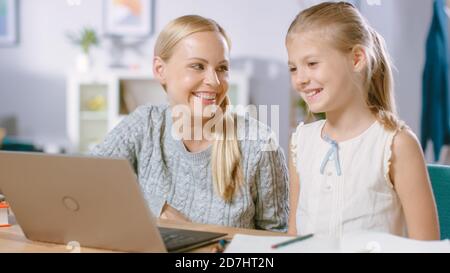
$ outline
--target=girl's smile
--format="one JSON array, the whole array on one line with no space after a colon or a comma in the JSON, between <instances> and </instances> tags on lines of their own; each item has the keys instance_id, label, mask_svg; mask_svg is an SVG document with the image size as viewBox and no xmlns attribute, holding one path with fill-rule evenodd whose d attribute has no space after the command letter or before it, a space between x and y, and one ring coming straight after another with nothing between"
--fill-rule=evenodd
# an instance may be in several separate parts
<instances>
[{"instance_id":1,"label":"girl's smile","mask_svg":"<svg viewBox=\"0 0 450 273\"><path fill-rule=\"evenodd\" d=\"M305 100L308 104L311 104L319 100L320 98L320 96L323 90L323 88L317 88L313 89L309 89L301 91L303 96Z\"/></svg>"}]
</instances>

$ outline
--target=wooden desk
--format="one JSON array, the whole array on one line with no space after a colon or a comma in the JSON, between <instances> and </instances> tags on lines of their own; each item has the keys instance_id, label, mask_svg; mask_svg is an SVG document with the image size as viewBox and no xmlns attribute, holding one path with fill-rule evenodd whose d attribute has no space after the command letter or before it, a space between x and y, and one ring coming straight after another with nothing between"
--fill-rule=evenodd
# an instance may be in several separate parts
<instances>
[{"instance_id":1,"label":"wooden desk","mask_svg":"<svg viewBox=\"0 0 450 273\"><path fill-rule=\"evenodd\" d=\"M11 252L29 253L30 252L71 252L71 248L66 248L66 245L62 245L38 242L28 240L24 235L20 227L16 223L13 226L5 228L0 228L0 253ZM213 225L191 223L183 223L167 220L158 220L158 226L163 227L216 232L227 233L226 239L230 239L237 233L253 235L267 235L282 236L286 234L268 231L245 229ZM82 247L80 250L82 253L105 252L114 252L112 251ZM211 252L214 244L195 249L190 252Z\"/></svg>"}]
</instances>

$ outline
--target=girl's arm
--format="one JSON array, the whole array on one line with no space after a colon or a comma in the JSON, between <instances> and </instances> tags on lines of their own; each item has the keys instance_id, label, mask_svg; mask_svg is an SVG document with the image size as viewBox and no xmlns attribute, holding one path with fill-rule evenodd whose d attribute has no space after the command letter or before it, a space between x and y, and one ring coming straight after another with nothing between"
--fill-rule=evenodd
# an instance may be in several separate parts
<instances>
[{"instance_id":1,"label":"girl's arm","mask_svg":"<svg viewBox=\"0 0 450 273\"><path fill-rule=\"evenodd\" d=\"M289 205L290 209L288 223L288 233L292 235L297 235L296 220L296 216L300 186L299 185L299 178L297 173L296 168L292 158L292 149L289 149L289 178L290 184L289 189L290 187L289 196Z\"/></svg>"},{"instance_id":2,"label":"girl's arm","mask_svg":"<svg viewBox=\"0 0 450 273\"><path fill-rule=\"evenodd\" d=\"M389 174L396 191L398 194L404 210L408 231L408 236L413 239L422 240L439 240L440 236L436 205L428 174L426 165L420 144L414 134L409 130L406 129L399 132L394 139L392 150L391 166Z\"/></svg>"}]
</instances>

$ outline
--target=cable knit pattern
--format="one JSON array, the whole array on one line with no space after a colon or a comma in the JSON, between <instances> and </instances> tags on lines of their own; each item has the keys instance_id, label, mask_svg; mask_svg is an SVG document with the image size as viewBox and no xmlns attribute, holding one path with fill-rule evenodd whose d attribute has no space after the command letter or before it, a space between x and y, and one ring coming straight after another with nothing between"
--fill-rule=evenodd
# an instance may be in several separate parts
<instances>
[{"instance_id":1,"label":"cable knit pattern","mask_svg":"<svg viewBox=\"0 0 450 273\"><path fill-rule=\"evenodd\" d=\"M176 140L171 136L172 119L168 105L156 106L147 105L140 107L128 116L108 134L103 143L99 144L91 151L92 155L103 157L116 157L128 159L137 174L139 183L153 213L159 216L165 201L183 214L193 222L247 228L263 229L283 232L287 230L288 204L288 178L285 158L280 146L274 151L264 151L263 147L272 142L270 130L267 126L251 118L245 118L245 130L238 130L240 136L245 133L245 137L239 138L239 145L242 156L241 163L245 180L242 187L237 190L231 202L226 202L214 192L211 173L211 147L201 152L191 153L187 151L182 141ZM249 139L249 132L257 135L256 141Z\"/></svg>"}]
</instances>

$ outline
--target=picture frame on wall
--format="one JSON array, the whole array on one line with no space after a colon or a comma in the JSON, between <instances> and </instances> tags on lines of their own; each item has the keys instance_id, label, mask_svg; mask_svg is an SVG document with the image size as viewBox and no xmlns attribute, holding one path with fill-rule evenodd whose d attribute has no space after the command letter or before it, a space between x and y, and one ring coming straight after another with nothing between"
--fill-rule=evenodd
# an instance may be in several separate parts
<instances>
[{"instance_id":1,"label":"picture frame on wall","mask_svg":"<svg viewBox=\"0 0 450 273\"><path fill-rule=\"evenodd\" d=\"M298 0L302 9L305 9L321 3L327 1L325 0ZM342 1L351 3L355 8L360 9L361 7L361 0L327 0L328 1L332 1L337 2ZM376 3L382 1L380 0L368 0Z\"/></svg>"},{"instance_id":2,"label":"picture frame on wall","mask_svg":"<svg viewBox=\"0 0 450 273\"><path fill-rule=\"evenodd\" d=\"M18 29L18 16L17 12L18 6L18 0L0 0L0 47L7 46L12 46L18 43L18 37L17 33Z\"/></svg>"},{"instance_id":3,"label":"picture frame on wall","mask_svg":"<svg viewBox=\"0 0 450 273\"><path fill-rule=\"evenodd\" d=\"M153 0L123 0L119 1L115 0L103 0L103 9L104 13L103 20L104 33L108 36L133 37L145 37L151 34L153 26Z\"/></svg>"},{"instance_id":4,"label":"picture frame on wall","mask_svg":"<svg viewBox=\"0 0 450 273\"><path fill-rule=\"evenodd\" d=\"M362 8L361 7L361 5L360 0L348 0L345 2L348 2L352 4L352 5L358 9Z\"/></svg>"}]
</instances>

